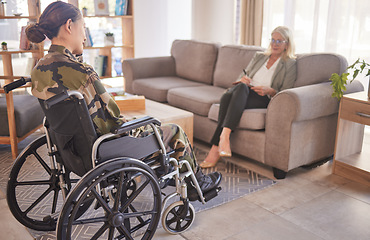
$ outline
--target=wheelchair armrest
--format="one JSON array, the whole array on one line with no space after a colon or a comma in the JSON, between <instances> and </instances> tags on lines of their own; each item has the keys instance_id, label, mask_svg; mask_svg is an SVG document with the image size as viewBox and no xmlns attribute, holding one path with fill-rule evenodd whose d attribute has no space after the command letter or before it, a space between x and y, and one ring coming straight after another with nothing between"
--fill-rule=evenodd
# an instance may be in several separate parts
<instances>
[{"instance_id":1,"label":"wheelchair armrest","mask_svg":"<svg viewBox=\"0 0 370 240\"><path fill-rule=\"evenodd\" d=\"M159 126L161 125L161 122L157 119L150 116L145 116L147 117L144 117L127 122L121 125L118 129L114 130L113 134L121 134L132 130L152 123Z\"/></svg>"}]
</instances>

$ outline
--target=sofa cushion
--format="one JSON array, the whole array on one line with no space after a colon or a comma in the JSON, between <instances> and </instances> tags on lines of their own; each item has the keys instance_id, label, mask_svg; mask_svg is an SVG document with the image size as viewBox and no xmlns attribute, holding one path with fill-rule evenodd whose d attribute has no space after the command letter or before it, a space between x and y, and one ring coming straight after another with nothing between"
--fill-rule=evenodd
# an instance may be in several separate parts
<instances>
[{"instance_id":1,"label":"sofa cushion","mask_svg":"<svg viewBox=\"0 0 370 240\"><path fill-rule=\"evenodd\" d=\"M196 86L200 86L203 84L196 82L187 80L177 77L158 77L156 78L152 78L138 79L133 82L133 89L135 93L139 95L143 95L147 98L160 102L167 102L167 94L169 89L173 88L184 87Z\"/></svg>"},{"instance_id":2,"label":"sofa cushion","mask_svg":"<svg viewBox=\"0 0 370 240\"><path fill-rule=\"evenodd\" d=\"M305 54L297 55L297 78L294 87L298 87L308 85L329 81L332 73L336 73L341 74L346 70L347 66L347 61L343 56L335 54L325 53L312 53L310 54Z\"/></svg>"},{"instance_id":3,"label":"sofa cushion","mask_svg":"<svg viewBox=\"0 0 370 240\"><path fill-rule=\"evenodd\" d=\"M244 68L246 68L249 63L257 51L261 51L265 50L261 47L254 46L232 45L228 45L220 48L219 47L219 51L216 65L214 75L214 85L220 87L229 88L232 84L232 82L236 81L238 77Z\"/></svg>"},{"instance_id":4,"label":"sofa cushion","mask_svg":"<svg viewBox=\"0 0 370 240\"><path fill-rule=\"evenodd\" d=\"M174 88L169 90L167 98L170 105L189 111L202 116L207 116L210 108L213 103L219 102L222 95L225 91L225 89L208 85L204 85L202 86L194 87Z\"/></svg>"},{"instance_id":5,"label":"sofa cushion","mask_svg":"<svg viewBox=\"0 0 370 240\"><path fill-rule=\"evenodd\" d=\"M13 95L14 109L16 128L17 137L22 137L38 126L42 124L44 116L44 114L36 97L26 94L28 95ZM9 132L7 112L7 108L6 101L5 97L0 97L0 136L9 136Z\"/></svg>"},{"instance_id":6,"label":"sofa cushion","mask_svg":"<svg viewBox=\"0 0 370 240\"><path fill-rule=\"evenodd\" d=\"M208 84L211 84L213 80L213 74L218 52L218 44L208 43L191 40L175 40L172 45L171 54L175 58L176 71L176 75L191 80Z\"/></svg>"},{"instance_id":7,"label":"sofa cushion","mask_svg":"<svg viewBox=\"0 0 370 240\"><path fill-rule=\"evenodd\" d=\"M265 121L266 117L267 109L245 109L242 115L241 119L237 128L241 129L256 130L261 130L265 128ZM217 122L218 121L219 105L220 104L213 104L210 109L208 114L208 118Z\"/></svg>"}]
</instances>

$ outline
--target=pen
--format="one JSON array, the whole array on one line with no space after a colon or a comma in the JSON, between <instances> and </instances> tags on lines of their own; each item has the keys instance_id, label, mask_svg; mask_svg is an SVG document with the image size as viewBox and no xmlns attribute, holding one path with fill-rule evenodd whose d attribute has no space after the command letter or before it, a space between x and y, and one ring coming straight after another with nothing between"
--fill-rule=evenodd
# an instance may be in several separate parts
<instances>
[{"instance_id":1,"label":"pen","mask_svg":"<svg viewBox=\"0 0 370 240\"><path fill-rule=\"evenodd\" d=\"M244 74L247 75L246 71L247 70L243 69Z\"/></svg>"}]
</instances>

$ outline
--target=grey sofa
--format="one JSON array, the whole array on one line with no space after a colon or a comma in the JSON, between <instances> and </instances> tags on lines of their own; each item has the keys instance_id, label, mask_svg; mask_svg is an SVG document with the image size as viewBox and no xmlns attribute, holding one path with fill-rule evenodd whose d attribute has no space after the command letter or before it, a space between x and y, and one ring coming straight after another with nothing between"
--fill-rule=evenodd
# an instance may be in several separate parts
<instances>
[{"instance_id":1,"label":"grey sofa","mask_svg":"<svg viewBox=\"0 0 370 240\"><path fill-rule=\"evenodd\" d=\"M313 53L297 55L297 78L294 88L282 91L273 97L267 109L250 109L244 111L238 129L232 134L231 139L232 152L257 161L272 167L276 178L284 178L288 171L301 166L311 164L331 156L334 151L338 106L338 100L331 97L332 90L329 80L332 73L342 73L347 67L347 60L340 55L327 53ZM253 57L256 51L264 51L262 47L234 45L221 46L217 44L201 42L190 40L175 40L172 45L171 56L135 59L128 59L123 62L123 69L126 92L144 95L150 99L168 104L194 113L194 137L203 141L209 142L216 128L220 97L229 88ZM347 87L347 93L364 90L361 83L355 81Z\"/></svg>"}]
</instances>

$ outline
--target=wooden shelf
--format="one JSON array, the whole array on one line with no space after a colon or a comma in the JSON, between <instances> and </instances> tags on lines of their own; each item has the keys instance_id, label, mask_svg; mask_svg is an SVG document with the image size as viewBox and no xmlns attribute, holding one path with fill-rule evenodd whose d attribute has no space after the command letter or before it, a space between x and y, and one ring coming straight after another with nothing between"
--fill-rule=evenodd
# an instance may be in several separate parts
<instances>
[{"instance_id":1,"label":"wooden shelf","mask_svg":"<svg viewBox=\"0 0 370 240\"><path fill-rule=\"evenodd\" d=\"M18 54L19 53L39 53L40 51L39 49L27 50L14 49L10 49L8 50L4 50L0 51L0 55Z\"/></svg>"},{"instance_id":2,"label":"wooden shelf","mask_svg":"<svg viewBox=\"0 0 370 240\"><path fill-rule=\"evenodd\" d=\"M84 18L124 18L131 19L134 17L131 15L86 15L88 16L84 16Z\"/></svg>"},{"instance_id":3,"label":"wooden shelf","mask_svg":"<svg viewBox=\"0 0 370 240\"><path fill-rule=\"evenodd\" d=\"M88 47L84 47L84 49L104 49L119 48L134 48L134 45L113 45L111 46L96 46Z\"/></svg>"},{"instance_id":4,"label":"wooden shelf","mask_svg":"<svg viewBox=\"0 0 370 240\"><path fill-rule=\"evenodd\" d=\"M36 19L39 17L37 16L1 16L0 19Z\"/></svg>"},{"instance_id":5,"label":"wooden shelf","mask_svg":"<svg viewBox=\"0 0 370 240\"><path fill-rule=\"evenodd\" d=\"M31 76L0 76L0 79L9 79L13 80L16 79L20 79L21 77L25 77L26 78Z\"/></svg>"}]
</instances>

